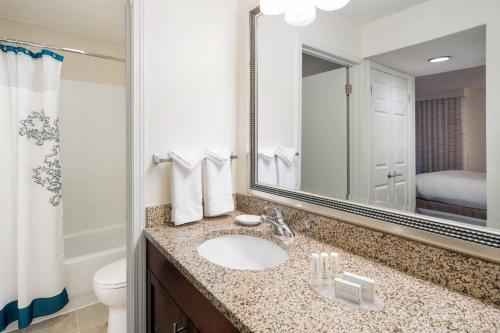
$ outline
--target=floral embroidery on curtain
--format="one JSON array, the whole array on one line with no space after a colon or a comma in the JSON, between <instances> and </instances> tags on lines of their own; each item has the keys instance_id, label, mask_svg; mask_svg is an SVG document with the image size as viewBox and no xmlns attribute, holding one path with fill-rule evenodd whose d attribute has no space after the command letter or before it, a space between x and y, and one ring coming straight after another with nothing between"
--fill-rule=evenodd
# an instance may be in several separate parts
<instances>
[{"instance_id":1,"label":"floral embroidery on curtain","mask_svg":"<svg viewBox=\"0 0 500 333\"><path fill-rule=\"evenodd\" d=\"M45 115L45 113L42 109L40 112L33 111L28 117L20 122L19 135L24 136L28 139L33 139L35 145L42 146L46 142L54 142L50 153L44 157L43 164L38 167L33 169L33 181L53 194L50 200L51 206L58 206L62 197L61 193L62 189L61 172L61 168L59 160L59 131L57 118L51 122L51 118Z\"/></svg>"},{"instance_id":2,"label":"floral embroidery on curtain","mask_svg":"<svg viewBox=\"0 0 500 333\"><path fill-rule=\"evenodd\" d=\"M420 101L416 102L416 112L415 116L416 128L416 174L448 170L463 170L465 165L464 142L464 118L463 97L448 98Z\"/></svg>"}]
</instances>

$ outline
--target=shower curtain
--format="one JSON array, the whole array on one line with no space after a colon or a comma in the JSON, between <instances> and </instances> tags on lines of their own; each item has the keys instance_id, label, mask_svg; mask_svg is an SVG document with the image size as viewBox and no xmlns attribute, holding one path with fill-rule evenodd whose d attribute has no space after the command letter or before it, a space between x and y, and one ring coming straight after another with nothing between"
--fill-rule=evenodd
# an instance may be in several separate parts
<instances>
[{"instance_id":1,"label":"shower curtain","mask_svg":"<svg viewBox=\"0 0 500 333\"><path fill-rule=\"evenodd\" d=\"M0 44L0 150L1 154L0 169L0 332L11 322L18 320L18 327L23 328L29 325L33 318L54 313L62 308L68 301L64 278L64 253L62 231L61 170L59 159L58 92L63 57L48 50L35 53L23 48Z\"/></svg>"}]
</instances>

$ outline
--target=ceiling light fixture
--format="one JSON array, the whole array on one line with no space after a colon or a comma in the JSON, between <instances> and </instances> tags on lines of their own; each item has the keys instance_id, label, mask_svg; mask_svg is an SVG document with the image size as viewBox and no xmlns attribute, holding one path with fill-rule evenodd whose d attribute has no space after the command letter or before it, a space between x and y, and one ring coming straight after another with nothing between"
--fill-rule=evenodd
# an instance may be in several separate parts
<instances>
[{"instance_id":1,"label":"ceiling light fixture","mask_svg":"<svg viewBox=\"0 0 500 333\"><path fill-rule=\"evenodd\" d=\"M286 9L287 4L287 0L260 0L260 10L263 14L268 15L276 15L284 13Z\"/></svg>"},{"instance_id":2,"label":"ceiling light fixture","mask_svg":"<svg viewBox=\"0 0 500 333\"><path fill-rule=\"evenodd\" d=\"M316 16L316 10L315 3L311 0L289 0L289 2L286 9L284 18L287 23L294 26L303 26L307 25L311 23L315 20Z\"/></svg>"},{"instance_id":3,"label":"ceiling light fixture","mask_svg":"<svg viewBox=\"0 0 500 333\"><path fill-rule=\"evenodd\" d=\"M285 21L289 24L295 26L304 26L313 22L316 17L316 7L321 10L330 11L337 10L347 5L350 0L260 0L260 11L266 15L276 15L285 13Z\"/></svg>"},{"instance_id":4,"label":"ceiling light fixture","mask_svg":"<svg viewBox=\"0 0 500 333\"><path fill-rule=\"evenodd\" d=\"M451 56L438 56L440 57L436 57L429 59L428 58L428 62L435 63L443 62L447 61L451 59Z\"/></svg>"},{"instance_id":5,"label":"ceiling light fixture","mask_svg":"<svg viewBox=\"0 0 500 333\"><path fill-rule=\"evenodd\" d=\"M341 8L342 8L348 4L350 0L315 0L316 6L320 9L326 11L330 11L337 10Z\"/></svg>"}]
</instances>

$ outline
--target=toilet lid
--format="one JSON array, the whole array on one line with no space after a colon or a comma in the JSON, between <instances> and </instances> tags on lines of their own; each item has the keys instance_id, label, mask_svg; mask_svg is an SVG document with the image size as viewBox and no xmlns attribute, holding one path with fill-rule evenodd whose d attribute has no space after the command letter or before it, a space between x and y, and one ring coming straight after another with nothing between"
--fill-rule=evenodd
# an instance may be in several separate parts
<instances>
[{"instance_id":1,"label":"toilet lid","mask_svg":"<svg viewBox=\"0 0 500 333\"><path fill-rule=\"evenodd\" d=\"M126 287L126 262L125 258L109 264L103 267L96 272L94 276L94 284L98 287L106 289L110 289L121 288Z\"/></svg>"}]
</instances>

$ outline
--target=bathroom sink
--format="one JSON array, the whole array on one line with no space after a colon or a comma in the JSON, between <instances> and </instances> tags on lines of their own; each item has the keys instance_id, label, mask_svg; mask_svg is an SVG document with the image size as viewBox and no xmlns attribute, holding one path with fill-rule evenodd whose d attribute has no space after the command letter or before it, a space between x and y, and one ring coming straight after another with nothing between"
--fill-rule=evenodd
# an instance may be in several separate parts
<instances>
[{"instance_id":1,"label":"bathroom sink","mask_svg":"<svg viewBox=\"0 0 500 333\"><path fill-rule=\"evenodd\" d=\"M240 235L226 235L207 240L198 246L197 250L200 256L213 263L223 267L238 270L252 270L250 271L269 269L277 266L289 259L287 251L275 243L262 238L252 236Z\"/></svg>"}]
</instances>

